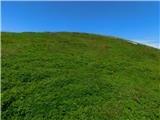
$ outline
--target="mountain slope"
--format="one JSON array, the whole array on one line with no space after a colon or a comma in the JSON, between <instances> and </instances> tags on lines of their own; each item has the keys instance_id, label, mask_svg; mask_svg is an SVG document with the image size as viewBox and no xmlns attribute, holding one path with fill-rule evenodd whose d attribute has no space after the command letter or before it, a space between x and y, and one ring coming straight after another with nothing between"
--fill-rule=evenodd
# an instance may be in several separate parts
<instances>
[{"instance_id":1,"label":"mountain slope","mask_svg":"<svg viewBox=\"0 0 160 120\"><path fill-rule=\"evenodd\" d=\"M160 66L160 50L139 44L135 45L125 40L108 36L104 36L84 33L67 33L63 32L51 33L10 33L4 32L1 34L2 38L2 114L2 119L7 120L26 120L30 119L35 120L50 120L48 119L57 120L79 120L77 119L86 120L158 120L160 117L159 106L160 96L159 92L160 76L159 70Z\"/></svg>"}]
</instances>

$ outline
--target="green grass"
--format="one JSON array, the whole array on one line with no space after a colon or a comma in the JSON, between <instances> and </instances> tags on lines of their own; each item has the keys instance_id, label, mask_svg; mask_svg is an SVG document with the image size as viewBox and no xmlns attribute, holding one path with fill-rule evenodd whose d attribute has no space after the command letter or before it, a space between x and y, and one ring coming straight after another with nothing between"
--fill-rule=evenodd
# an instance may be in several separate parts
<instances>
[{"instance_id":1,"label":"green grass","mask_svg":"<svg viewBox=\"0 0 160 120\"><path fill-rule=\"evenodd\" d=\"M160 50L140 44L136 45L125 40L108 36L104 36L84 33L69 33L65 32L49 33L10 33L4 32L1 34L2 40L2 76L1 80L2 110L2 119L5 120L80 120L159 120L160 118Z\"/></svg>"}]
</instances>

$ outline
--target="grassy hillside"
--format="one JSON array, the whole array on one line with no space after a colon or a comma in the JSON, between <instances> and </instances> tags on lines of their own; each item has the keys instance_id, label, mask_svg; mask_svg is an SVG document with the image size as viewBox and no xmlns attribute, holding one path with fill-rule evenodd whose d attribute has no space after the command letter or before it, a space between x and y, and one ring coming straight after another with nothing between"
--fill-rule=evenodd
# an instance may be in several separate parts
<instances>
[{"instance_id":1,"label":"grassy hillside","mask_svg":"<svg viewBox=\"0 0 160 120\"><path fill-rule=\"evenodd\" d=\"M57 33L2 33L2 79L1 83L2 93L2 119L6 120L85 120L160 120L160 65L160 50L142 45L136 45L122 39L104 36L82 33L70 33L61 32Z\"/></svg>"}]
</instances>

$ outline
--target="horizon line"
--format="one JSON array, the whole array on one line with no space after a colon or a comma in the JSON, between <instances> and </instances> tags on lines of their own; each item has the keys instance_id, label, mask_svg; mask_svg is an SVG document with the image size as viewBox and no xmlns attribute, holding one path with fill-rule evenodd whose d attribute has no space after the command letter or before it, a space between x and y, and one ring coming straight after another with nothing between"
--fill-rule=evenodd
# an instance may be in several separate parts
<instances>
[{"instance_id":1,"label":"horizon line","mask_svg":"<svg viewBox=\"0 0 160 120\"><path fill-rule=\"evenodd\" d=\"M79 33L92 34L104 36L109 37L118 38L116 39L121 39L125 40L134 44L135 43L147 46L158 49L160 50L160 42L159 42L155 44L145 43L145 41L141 42L143 41L130 39L125 38L112 35L109 35L101 33L88 32L84 32L74 31L75 32L71 31L1 31L1 33Z\"/></svg>"}]
</instances>

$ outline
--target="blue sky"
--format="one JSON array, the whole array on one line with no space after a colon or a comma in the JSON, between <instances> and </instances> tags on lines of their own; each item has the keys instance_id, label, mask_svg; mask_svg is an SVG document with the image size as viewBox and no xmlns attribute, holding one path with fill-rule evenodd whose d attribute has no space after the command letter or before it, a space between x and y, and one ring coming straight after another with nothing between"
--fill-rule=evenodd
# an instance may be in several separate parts
<instances>
[{"instance_id":1,"label":"blue sky","mask_svg":"<svg viewBox=\"0 0 160 120\"><path fill-rule=\"evenodd\" d=\"M31 2L2 2L2 31L20 32L27 31L34 31L38 32L49 31L65 31L69 32L70 31L95 33L109 35L128 39L140 42L154 46L158 48L159 38L159 6L160 2L140 2L136 1L132 2L102 2L61 2Z\"/></svg>"}]
</instances>

